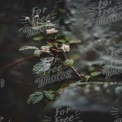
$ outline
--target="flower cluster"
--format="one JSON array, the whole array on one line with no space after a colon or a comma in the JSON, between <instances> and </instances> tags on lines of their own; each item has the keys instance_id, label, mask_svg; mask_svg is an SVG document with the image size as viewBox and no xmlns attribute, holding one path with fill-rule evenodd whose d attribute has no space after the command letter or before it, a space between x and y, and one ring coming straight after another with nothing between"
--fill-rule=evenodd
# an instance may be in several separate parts
<instances>
[{"instance_id":1,"label":"flower cluster","mask_svg":"<svg viewBox=\"0 0 122 122\"><path fill-rule=\"evenodd\" d=\"M70 51L69 39L65 37L62 33L58 34L59 30L56 26L58 25L52 21L51 22L51 18L55 18L54 15L54 13L52 13L53 15L53 17L49 15L40 19L38 14L34 15L36 16L28 17L29 16L24 17L23 22L27 24L22 28L21 29L25 34L26 32L28 37L29 37L36 34L40 34L35 37L31 38L36 41L40 41L44 44L43 45L35 46L24 46L19 49L20 51L29 50L33 50L33 56L30 57L39 57L39 62L34 65L32 71L37 77L34 81L34 83L38 84L38 88L41 88L48 84L50 84L56 82L62 81L73 78L73 74L75 73L79 79L81 79L81 75L75 70L73 66L74 60L72 59L68 59L65 54L65 53ZM55 95L53 95L53 92L38 92L38 91L34 94L30 95L30 96L27 102L29 103L32 102L33 104L38 102L43 99L43 94L49 98L53 99L51 98ZM36 11L36 13L39 13L39 11ZM42 32L44 33L39 33ZM39 96L41 95L42 97Z\"/></svg>"},{"instance_id":2,"label":"flower cluster","mask_svg":"<svg viewBox=\"0 0 122 122\"><path fill-rule=\"evenodd\" d=\"M19 49L20 51L25 50L31 50L29 49L34 50L34 54L35 56L39 56L43 53L49 53L50 55L51 51L51 47L52 48L54 49L54 47L48 46L41 46L40 50L38 47L34 46L24 46ZM55 49L56 50L62 51L65 52L69 52L70 50L70 46L65 44L64 44L60 47Z\"/></svg>"},{"instance_id":3,"label":"flower cluster","mask_svg":"<svg viewBox=\"0 0 122 122\"><path fill-rule=\"evenodd\" d=\"M46 34L51 34L59 32L57 31L59 30L55 29L59 27L59 21L54 19L56 18L55 15L56 13L55 12L51 12L49 15L41 17L37 14L36 15L31 17L31 18L27 16L23 17L20 21L22 22L20 23L25 25L19 30L21 31L27 35L27 37L30 37L36 35L40 33L46 32Z\"/></svg>"}]
</instances>

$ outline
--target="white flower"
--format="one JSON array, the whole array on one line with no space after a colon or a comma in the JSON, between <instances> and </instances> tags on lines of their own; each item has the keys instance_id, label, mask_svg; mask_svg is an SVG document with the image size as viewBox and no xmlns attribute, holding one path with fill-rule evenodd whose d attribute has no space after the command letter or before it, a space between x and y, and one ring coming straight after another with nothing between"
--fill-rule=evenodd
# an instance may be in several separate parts
<instances>
[{"instance_id":1,"label":"white flower","mask_svg":"<svg viewBox=\"0 0 122 122\"><path fill-rule=\"evenodd\" d=\"M43 52L49 53L50 51L50 46L42 46L41 49L42 53Z\"/></svg>"},{"instance_id":2,"label":"white flower","mask_svg":"<svg viewBox=\"0 0 122 122\"><path fill-rule=\"evenodd\" d=\"M39 18L39 15L35 15L34 18Z\"/></svg>"},{"instance_id":3,"label":"white flower","mask_svg":"<svg viewBox=\"0 0 122 122\"><path fill-rule=\"evenodd\" d=\"M69 45L67 45L63 44L61 48L64 52L69 52L70 50L70 49Z\"/></svg>"},{"instance_id":4,"label":"white flower","mask_svg":"<svg viewBox=\"0 0 122 122\"><path fill-rule=\"evenodd\" d=\"M48 29L46 30L46 34L50 34L57 33L59 31L54 28L50 28L52 29Z\"/></svg>"},{"instance_id":5,"label":"white flower","mask_svg":"<svg viewBox=\"0 0 122 122\"><path fill-rule=\"evenodd\" d=\"M30 20L30 18L29 17L25 17L25 20Z\"/></svg>"}]
</instances>

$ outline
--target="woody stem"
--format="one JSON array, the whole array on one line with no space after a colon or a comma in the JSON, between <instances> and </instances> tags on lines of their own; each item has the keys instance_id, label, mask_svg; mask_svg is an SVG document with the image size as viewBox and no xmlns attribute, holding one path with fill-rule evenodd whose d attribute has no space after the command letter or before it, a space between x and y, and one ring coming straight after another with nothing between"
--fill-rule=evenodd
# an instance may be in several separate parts
<instances>
[{"instance_id":1,"label":"woody stem","mask_svg":"<svg viewBox=\"0 0 122 122\"><path fill-rule=\"evenodd\" d=\"M31 56L29 56L18 60L14 62L8 64L0 68L0 72L1 71L5 70L11 67L26 61L34 58L35 57L37 56L33 55Z\"/></svg>"},{"instance_id":2,"label":"woody stem","mask_svg":"<svg viewBox=\"0 0 122 122\"><path fill-rule=\"evenodd\" d=\"M81 76L73 66L71 66L71 69L75 72L77 76L81 79ZM66 61L67 59L66 55L62 52L62 53L64 57Z\"/></svg>"}]
</instances>

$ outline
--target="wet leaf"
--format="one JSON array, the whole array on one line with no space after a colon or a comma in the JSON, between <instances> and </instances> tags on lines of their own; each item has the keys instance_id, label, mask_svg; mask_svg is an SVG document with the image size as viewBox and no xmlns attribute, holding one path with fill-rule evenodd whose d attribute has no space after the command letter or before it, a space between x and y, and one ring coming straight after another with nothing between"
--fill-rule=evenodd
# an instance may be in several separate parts
<instances>
[{"instance_id":1,"label":"wet leaf","mask_svg":"<svg viewBox=\"0 0 122 122\"><path fill-rule=\"evenodd\" d=\"M53 100L54 100L55 95L55 91L50 90L48 91L44 91L44 94L48 99Z\"/></svg>"},{"instance_id":2,"label":"wet leaf","mask_svg":"<svg viewBox=\"0 0 122 122\"><path fill-rule=\"evenodd\" d=\"M65 9L58 9L58 11L62 13L66 13Z\"/></svg>"},{"instance_id":3,"label":"wet leaf","mask_svg":"<svg viewBox=\"0 0 122 122\"><path fill-rule=\"evenodd\" d=\"M24 46L20 48L19 51L27 50L31 50L29 49L34 50L38 50L38 47L32 46Z\"/></svg>"},{"instance_id":4,"label":"wet leaf","mask_svg":"<svg viewBox=\"0 0 122 122\"><path fill-rule=\"evenodd\" d=\"M95 77L93 76L99 76L97 75L101 74L101 72L93 72L92 71L91 76Z\"/></svg>"},{"instance_id":5,"label":"wet leaf","mask_svg":"<svg viewBox=\"0 0 122 122\"><path fill-rule=\"evenodd\" d=\"M91 66L89 67L88 68L89 71L94 71L95 69L95 67Z\"/></svg>"},{"instance_id":6,"label":"wet leaf","mask_svg":"<svg viewBox=\"0 0 122 122\"><path fill-rule=\"evenodd\" d=\"M90 75L86 75L85 78L87 82L91 77Z\"/></svg>"},{"instance_id":7,"label":"wet leaf","mask_svg":"<svg viewBox=\"0 0 122 122\"><path fill-rule=\"evenodd\" d=\"M38 75L42 75L47 71L50 69L52 62L54 59L54 57L46 57L48 58L43 58L39 59L41 60L39 63L35 64L32 70L34 73L34 74Z\"/></svg>"},{"instance_id":8,"label":"wet leaf","mask_svg":"<svg viewBox=\"0 0 122 122\"><path fill-rule=\"evenodd\" d=\"M80 55L76 54L73 54L72 56L71 54L71 58L75 60L76 60L80 59Z\"/></svg>"},{"instance_id":9,"label":"wet leaf","mask_svg":"<svg viewBox=\"0 0 122 122\"><path fill-rule=\"evenodd\" d=\"M54 57L48 57L44 58L39 59L43 62L47 63L51 63L54 59Z\"/></svg>"},{"instance_id":10,"label":"wet leaf","mask_svg":"<svg viewBox=\"0 0 122 122\"><path fill-rule=\"evenodd\" d=\"M39 50L35 50L34 53L35 56L40 56L41 55L41 51Z\"/></svg>"},{"instance_id":11,"label":"wet leaf","mask_svg":"<svg viewBox=\"0 0 122 122\"><path fill-rule=\"evenodd\" d=\"M51 65L51 63L48 63L40 62L36 64L35 64L32 70L34 73L34 74L38 75L42 75L43 74L50 69Z\"/></svg>"},{"instance_id":12,"label":"wet leaf","mask_svg":"<svg viewBox=\"0 0 122 122\"><path fill-rule=\"evenodd\" d=\"M32 103L33 104L40 102L43 98L43 93L41 92L36 92L32 94L31 94L28 99L27 102L28 104Z\"/></svg>"},{"instance_id":13,"label":"wet leaf","mask_svg":"<svg viewBox=\"0 0 122 122\"><path fill-rule=\"evenodd\" d=\"M71 66L70 67L74 64L74 60L72 59L68 59L63 63L67 66Z\"/></svg>"},{"instance_id":14,"label":"wet leaf","mask_svg":"<svg viewBox=\"0 0 122 122\"><path fill-rule=\"evenodd\" d=\"M66 41L62 39L63 40L59 39L61 40L56 40L61 43L65 43Z\"/></svg>"},{"instance_id":15,"label":"wet leaf","mask_svg":"<svg viewBox=\"0 0 122 122\"><path fill-rule=\"evenodd\" d=\"M39 41L43 39L43 36L36 36L38 37L34 37L33 40L35 41Z\"/></svg>"}]
</instances>

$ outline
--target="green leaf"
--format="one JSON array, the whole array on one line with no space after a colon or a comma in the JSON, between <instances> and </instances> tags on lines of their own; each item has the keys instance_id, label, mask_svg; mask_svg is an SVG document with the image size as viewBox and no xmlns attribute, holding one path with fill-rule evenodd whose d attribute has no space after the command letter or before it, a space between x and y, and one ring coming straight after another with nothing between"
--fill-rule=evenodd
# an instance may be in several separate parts
<instances>
[{"instance_id":1,"label":"green leaf","mask_svg":"<svg viewBox=\"0 0 122 122\"><path fill-rule=\"evenodd\" d=\"M23 28L21 28L20 27L19 32L23 30Z\"/></svg>"},{"instance_id":2,"label":"green leaf","mask_svg":"<svg viewBox=\"0 0 122 122\"><path fill-rule=\"evenodd\" d=\"M74 60L77 60L81 57L77 54L73 54L72 56L71 54L71 58Z\"/></svg>"},{"instance_id":3,"label":"green leaf","mask_svg":"<svg viewBox=\"0 0 122 122\"><path fill-rule=\"evenodd\" d=\"M38 50L38 47L32 46L23 46L18 50L20 51L32 49L30 50Z\"/></svg>"},{"instance_id":4,"label":"green leaf","mask_svg":"<svg viewBox=\"0 0 122 122\"><path fill-rule=\"evenodd\" d=\"M43 93L41 92L36 92L32 94L31 94L28 99L27 101L28 105L30 103L34 104L37 103L43 99Z\"/></svg>"},{"instance_id":5,"label":"green leaf","mask_svg":"<svg viewBox=\"0 0 122 122\"><path fill-rule=\"evenodd\" d=\"M45 72L49 70L51 66L52 62L51 61L54 59L52 57L48 57L46 58L42 58L40 62L34 65L32 70L34 74L39 75L37 76L44 74L45 74ZM48 62L49 60L50 62Z\"/></svg>"},{"instance_id":6,"label":"green leaf","mask_svg":"<svg viewBox=\"0 0 122 122\"><path fill-rule=\"evenodd\" d=\"M81 42L81 40L71 40L71 38L69 43L72 44L80 44Z\"/></svg>"},{"instance_id":7,"label":"green leaf","mask_svg":"<svg viewBox=\"0 0 122 122\"><path fill-rule=\"evenodd\" d=\"M34 53L35 56L40 56L41 55L41 51L39 50L35 50Z\"/></svg>"},{"instance_id":8,"label":"green leaf","mask_svg":"<svg viewBox=\"0 0 122 122\"><path fill-rule=\"evenodd\" d=\"M63 43L67 42L66 41L62 39L63 40L59 39L61 40L57 40L57 42Z\"/></svg>"},{"instance_id":9,"label":"green leaf","mask_svg":"<svg viewBox=\"0 0 122 122\"><path fill-rule=\"evenodd\" d=\"M58 9L58 11L62 13L66 13L65 9Z\"/></svg>"},{"instance_id":10,"label":"green leaf","mask_svg":"<svg viewBox=\"0 0 122 122\"><path fill-rule=\"evenodd\" d=\"M94 71L95 69L95 67L91 66L89 67L88 68L89 71Z\"/></svg>"},{"instance_id":11,"label":"green leaf","mask_svg":"<svg viewBox=\"0 0 122 122\"><path fill-rule=\"evenodd\" d=\"M43 39L43 36L36 36L38 37L34 37L33 40L35 41L39 41Z\"/></svg>"},{"instance_id":12,"label":"green leaf","mask_svg":"<svg viewBox=\"0 0 122 122\"><path fill-rule=\"evenodd\" d=\"M48 91L44 91L44 94L48 99L53 100L54 100L55 95L55 91L50 90Z\"/></svg>"},{"instance_id":13,"label":"green leaf","mask_svg":"<svg viewBox=\"0 0 122 122\"><path fill-rule=\"evenodd\" d=\"M87 82L91 77L90 75L86 75L85 78Z\"/></svg>"},{"instance_id":14,"label":"green leaf","mask_svg":"<svg viewBox=\"0 0 122 122\"><path fill-rule=\"evenodd\" d=\"M100 72L92 72L90 75L94 77L95 76L97 76L102 73Z\"/></svg>"},{"instance_id":15,"label":"green leaf","mask_svg":"<svg viewBox=\"0 0 122 122\"><path fill-rule=\"evenodd\" d=\"M68 59L63 63L67 66L71 66L70 67L74 64L74 60L72 59Z\"/></svg>"}]
</instances>

